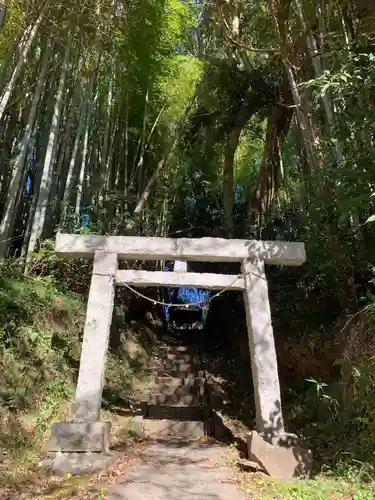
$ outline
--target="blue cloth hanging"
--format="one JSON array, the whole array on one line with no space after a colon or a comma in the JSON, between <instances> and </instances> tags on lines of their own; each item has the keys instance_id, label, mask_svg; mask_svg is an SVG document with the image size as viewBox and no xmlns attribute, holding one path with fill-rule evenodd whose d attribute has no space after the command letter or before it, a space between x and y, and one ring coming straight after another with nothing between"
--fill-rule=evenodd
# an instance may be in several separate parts
<instances>
[{"instance_id":1,"label":"blue cloth hanging","mask_svg":"<svg viewBox=\"0 0 375 500\"><path fill-rule=\"evenodd\" d=\"M202 329L206 320L209 308L209 303L207 302L211 294L210 290L198 288L188 288L182 287L180 288L165 288L164 297L164 302L179 304L191 304L190 308L202 311L202 321L196 326L198 329ZM173 272L174 268L174 261L167 261L164 266L164 271L169 272ZM165 315L166 321L170 323L170 306L163 306L163 310ZM197 302L203 302L199 304L193 304ZM172 325L170 326L176 327L176 325Z\"/></svg>"}]
</instances>

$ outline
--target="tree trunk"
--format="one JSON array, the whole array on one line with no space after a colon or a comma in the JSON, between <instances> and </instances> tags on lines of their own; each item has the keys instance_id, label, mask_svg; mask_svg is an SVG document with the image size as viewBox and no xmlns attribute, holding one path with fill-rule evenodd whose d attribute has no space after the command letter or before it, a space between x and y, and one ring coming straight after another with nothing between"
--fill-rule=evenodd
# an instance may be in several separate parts
<instances>
[{"instance_id":1,"label":"tree trunk","mask_svg":"<svg viewBox=\"0 0 375 500\"><path fill-rule=\"evenodd\" d=\"M361 35L365 35L371 39L373 39L375 32L375 0L356 0L357 11L358 17L358 33Z\"/></svg>"},{"instance_id":2,"label":"tree trunk","mask_svg":"<svg viewBox=\"0 0 375 500\"><path fill-rule=\"evenodd\" d=\"M144 182L144 157L146 141L146 128L147 124L148 102L148 89L145 96L144 111L142 129L142 133L140 138L139 147L139 159L136 166L135 170L135 174L137 177L137 189L138 197L140 196L143 182ZM135 162L137 158L135 155Z\"/></svg>"},{"instance_id":3,"label":"tree trunk","mask_svg":"<svg viewBox=\"0 0 375 500\"><path fill-rule=\"evenodd\" d=\"M71 156L66 180L65 185L63 200L64 212L67 210L67 206L72 199L72 195L74 183L74 173L79 147L81 137L85 120L87 109L89 94L88 88L85 97L80 109L78 126Z\"/></svg>"},{"instance_id":4,"label":"tree trunk","mask_svg":"<svg viewBox=\"0 0 375 500\"><path fill-rule=\"evenodd\" d=\"M39 240L42 236L45 222L47 207L49 198L52 179L53 167L53 161L59 129L60 118L63 105L63 95L72 42L72 35L70 35L65 52L59 84L54 107L46 152L45 157L41 181L38 193L36 193L37 198L36 209L29 242L28 251L29 255L35 250Z\"/></svg>"},{"instance_id":5,"label":"tree trunk","mask_svg":"<svg viewBox=\"0 0 375 500\"><path fill-rule=\"evenodd\" d=\"M77 186L77 190L75 206L75 213L77 217L79 217L82 197L82 191L84 184L86 169L86 164L88 152L89 144L89 132L91 125L92 114L99 94L93 95L97 74L100 58L100 54L98 54L93 62L92 72L90 82L88 89L88 95L86 113L86 124L83 143L83 148L80 172Z\"/></svg>"},{"instance_id":6,"label":"tree trunk","mask_svg":"<svg viewBox=\"0 0 375 500\"><path fill-rule=\"evenodd\" d=\"M182 117L177 127L173 137L167 146L164 154L158 163L145 188L138 201L133 213L136 214L140 213L143 209L145 203L149 197L151 191L160 173L163 169L169 157L174 150L177 144L181 131L182 127L185 122L198 93L198 87L186 108ZM129 224L129 228L133 226L133 224Z\"/></svg>"},{"instance_id":7,"label":"tree trunk","mask_svg":"<svg viewBox=\"0 0 375 500\"><path fill-rule=\"evenodd\" d=\"M44 14L44 9L42 9L41 13L29 33L23 47L20 47L20 55L17 62L16 66L6 87L0 101L0 122L2 119L11 95L14 89L15 83L20 73L23 66L27 60L27 56L30 48L34 40L38 30L40 24L43 18Z\"/></svg>"},{"instance_id":8,"label":"tree trunk","mask_svg":"<svg viewBox=\"0 0 375 500\"><path fill-rule=\"evenodd\" d=\"M299 0L294 0L297 14L306 37L308 50L315 76L318 77L322 76L323 72L323 68L320 56L314 36L308 28L305 19L302 6ZM330 97L326 92L322 97L322 102L325 114L329 132L331 138L334 138L334 106ZM330 141L335 159L338 163L342 163L344 159L341 145L335 141Z\"/></svg>"},{"instance_id":9,"label":"tree trunk","mask_svg":"<svg viewBox=\"0 0 375 500\"><path fill-rule=\"evenodd\" d=\"M106 116L106 122L104 134L103 145L100 160L100 167L98 177L100 184L97 188L97 192L98 206L102 215L104 214L104 208L105 192L107 188L107 182L109 174L108 170L111 152L111 145L113 141L113 135L114 131L111 125L111 121L116 122L116 119L114 119L112 110L113 106L113 74L111 73L108 89Z\"/></svg>"},{"instance_id":10,"label":"tree trunk","mask_svg":"<svg viewBox=\"0 0 375 500\"><path fill-rule=\"evenodd\" d=\"M259 170L259 182L255 197L249 208L249 216L252 210L257 212L257 216L261 219L258 220L260 228L262 225L261 218L273 199L276 193L280 183L281 167L281 153L285 138L289 129L293 113L293 110L282 102L282 103L270 110L267 122L267 130L263 156Z\"/></svg>"},{"instance_id":11,"label":"tree trunk","mask_svg":"<svg viewBox=\"0 0 375 500\"><path fill-rule=\"evenodd\" d=\"M282 60L289 83L290 90L293 100L295 111L304 141L304 146L311 169L317 168L321 168L322 164L322 160L320 155L317 150L318 140L311 118L311 114L303 112L303 103L298 88L294 74L293 67L290 61L290 55L287 48L286 42L293 47L293 43L289 35L285 34L286 41L281 34L285 31L285 26L280 25L280 13L275 4L275 0L268 0L268 3L275 32L278 38L281 50Z\"/></svg>"},{"instance_id":12,"label":"tree trunk","mask_svg":"<svg viewBox=\"0 0 375 500\"><path fill-rule=\"evenodd\" d=\"M3 30L5 25L7 13L7 5L5 0L1 0L0 3L0 32Z\"/></svg>"},{"instance_id":13,"label":"tree trunk","mask_svg":"<svg viewBox=\"0 0 375 500\"><path fill-rule=\"evenodd\" d=\"M237 115L234 125L227 135L224 156L223 179L223 200L224 216L223 225L225 233L228 237L232 237L234 228L233 214L234 192L234 160L240 137L242 131L251 116L251 109L245 96L245 99Z\"/></svg>"},{"instance_id":14,"label":"tree trunk","mask_svg":"<svg viewBox=\"0 0 375 500\"><path fill-rule=\"evenodd\" d=\"M26 272L25 265L27 258L27 252L36 208L38 200L38 193L43 171L44 156L46 148L47 148L49 127L45 120L41 120L41 116L50 116L53 111L55 100L53 89L53 87L49 88L45 107L40 106L38 110L38 115L35 122L33 135L36 139L34 147L35 159L36 157L38 162L30 164L29 174L30 176L30 191L29 195L32 198L29 206L21 252L21 264L22 270ZM45 93L47 93L47 84L45 88Z\"/></svg>"},{"instance_id":15,"label":"tree trunk","mask_svg":"<svg viewBox=\"0 0 375 500\"><path fill-rule=\"evenodd\" d=\"M306 37L308 50L314 71L315 77L319 77L323 75L323 67L320 56L314 36L308 28L305 18L300 0L294 0L297 14ZM321 98L326 119L327 129L328 129L330 138L335 138L334 121L334 105L329 94L325 93ZM333 141L331 140L330 142L334 158L338 164L344 163L344 157L341 145L337 140ZM360 220L356 211L352 211L349 220L351 226L357 236L361 236ZM373 0L374 6L375 8L375 0Z\"/></svg>"},{"instance_id":16,"label":"tree trunk","mask_svg":"<svg viewBox=\"0 0 375 500\"><path fill-rule=\"evenodd\" d=\"M227 237L231 238L233 235L234 227L233 214L234 192L234 159L242 129L242 127L236 127L229 132L226 143L224 154L223 183L223 195L224 221L224 230Z\"/></svg>"},{"instance_id":17,"label":"tree trunk","mask_svg":"<svg viewBox=\"0 0 375 500\"><path fill-rule=\"evenodd\" d=\"M88 107L86 119L86 124L83 145L83 149L81 165L80 173L77 188L77 194L75 208L75 213L78 219L80 215L81 204L83 187L85 182L86 170L86 166L88 153L89 143L89 133L91 125L91 121L93 110L97 100L97 93L94 99L91 98L88 104Z\"/></svg>"},{"instance_id":18,"label":"tree trunk","mask_svg":"<svg viewBox=\"0 0 375 500\"><path fill-rule=\"evenodd\" d=\"M71 102L69 102L70 107L70 111L63 128L63 131L58 154L51 187L49 203L55 207L46 221L46 230L47 234L52 234L55 227L59 224L60 218L62 198L63 198L66 178L68 170L67 165L67 158L72 149L71 142L72 126L77 115L76 106L79 95L81 91L81 87L77 85L74 91Z\"/></svg>"},{"instance_id":19,"label":"tree trunk","mask_svg":"<svg viewBox=\"0 0 375 500\"><path fill-rule=\"evenodd\" d=\"M9 235L13 220L17 213L17 201L20 191L24 189L25 175L25 163L33 130L38 107L44 86L46 74L51 48L49 43L45 50L42 62L40 77L37 84L33 98L25 131L19 146L19 152L15 162L5 204L4 213L0 226L0 255L0 259L5 258L9 247Z\"/></svg>"},{"instance_id":20,"label":"tree trunk","mask_svg":"<svg viewBox=\"0 0 375 500\"><path fill-rule=\"evenodd\" d=\"M5 207L4 203L6 198L10 180L10 174L12 170L11 165L12 152L14 151L15 137L17 137L18 121L16 114L16 110L12 109L7 115L6 119L6 123L4 123L3 135L1 139L0 163L1 167L1 180L0 203L0 213L3 214Z\"/></svg>"}]
</instances>

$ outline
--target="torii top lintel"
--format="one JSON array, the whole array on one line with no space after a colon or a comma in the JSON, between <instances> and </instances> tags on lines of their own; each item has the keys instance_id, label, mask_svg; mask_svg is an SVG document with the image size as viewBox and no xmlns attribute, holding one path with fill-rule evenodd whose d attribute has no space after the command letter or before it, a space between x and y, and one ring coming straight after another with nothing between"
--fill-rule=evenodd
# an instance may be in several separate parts
<instances>
[{"instance_id":1,"label":"torii top lintel","mask_svg":"<svg viewBox=\"0 0 375 500\"><path fill-rule=\"evenodd\" d=\"M169 238L155 237L121 236L83 235L58 233L56 239L56 253L67 258L93 258L95 252L101 252L116 253L120 259L137 260L176 260L218 262L240 262L246 259L259 259L268 264L298 266L306 261L305 245L301 242L267 241L238 239L209 238Z\"/></svg>"}]
</instances>

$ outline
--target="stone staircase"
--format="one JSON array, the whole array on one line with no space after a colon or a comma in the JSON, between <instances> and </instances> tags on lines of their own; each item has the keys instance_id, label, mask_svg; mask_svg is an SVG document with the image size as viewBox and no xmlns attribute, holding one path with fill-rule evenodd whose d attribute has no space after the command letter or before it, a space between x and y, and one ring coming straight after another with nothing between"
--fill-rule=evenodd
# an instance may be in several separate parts
<instances>
[{"instance_id":1,"label":"stone staircase","mask_svg":"<svg viewBox=\"0 0 375 500\"><path fill-rule=\"evenodd\" d=\"M212 429L206 384L205 372L202 367L200 357L196 350L192 347L176 343L171 345L163 346L153 361L154 384L143 407L143 414L135 418L133 422L134 431L141 436L156 437L177 436L185 438L200 437L211 435Z\"/></svg>"}]
</instances>

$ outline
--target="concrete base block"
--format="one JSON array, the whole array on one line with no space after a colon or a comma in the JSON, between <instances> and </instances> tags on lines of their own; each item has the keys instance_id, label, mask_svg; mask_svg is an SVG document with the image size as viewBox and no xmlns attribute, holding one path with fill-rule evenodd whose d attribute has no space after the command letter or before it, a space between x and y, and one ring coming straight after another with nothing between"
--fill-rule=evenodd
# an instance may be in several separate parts
<instances>
[{"instance_id":1,"label":"concrete base block","mask_svg":"<svg viewBox=\"0 0 375 500\"><path fill-rule=\"evenodd\" d=\"M283 479L291 479L297 477L307 477L311 474L312 466L312 454L310 450L303 448L298 444L297 437L291 434L284 434L270 437L253 431L247 435L247 444L249 460L253 461L260 465L263 471L267 473L272 477Z\"/></svg>"},{"instance_id":2,"label":"concrete base block","mask_svg":"<svg viewBox=\"0 0 375 500\"><path fill-rule=\"evenodd\" d=\"M64 476L69 473L73 476L88 476L96 472L104 469L113 463L118 459L119 455L115 453L81 453L64 453L59 452L55 453L48 453L46 457L39 463L39 467L52 471L55 475Z\"/></svg>"},{"instance_id":3,"label":"concrete base block","mask_svg":"<svg viewBox=\"0 0 375 500\"><path fill-rule=\"evenodd\" d=\"M61 422L52 424L51 437L47 447L47 452L65 452L69 453L84 452L88 452L107 453L109 449L110 437L110 422Z\"/></svg>"}]
</instances>

